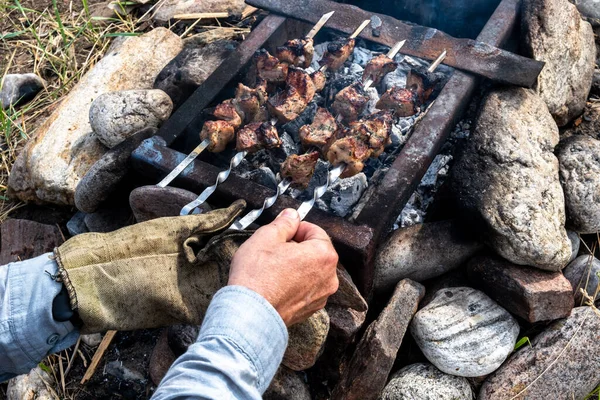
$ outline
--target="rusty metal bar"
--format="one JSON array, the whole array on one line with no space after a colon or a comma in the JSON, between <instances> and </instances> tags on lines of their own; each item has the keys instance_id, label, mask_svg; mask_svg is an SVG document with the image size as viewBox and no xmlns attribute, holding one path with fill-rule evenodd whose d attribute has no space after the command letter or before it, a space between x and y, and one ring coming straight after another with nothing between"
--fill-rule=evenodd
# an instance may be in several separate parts
<instances>
[{"instance_id":1,"label":"rusty metal bar","mask_svg":"<svg viewBox=\"0 0 600 400\"><path fill-rule=\"evenodd\" d=\"M348 34L358 23L375 15L381 19L382 23L379 36L373 36L371 30L365 30L360 36L368 40L390 46L402 39L406 39L407 43L401 53L433 60L445 49L448 53L444 64L500 82L527 87L533 86L545 63L520 56L493 46L491 42L485 43L480 40L463 39L455 38L435 29L417 25L407 24L387 15L370 13L357 7L326 0L245 0L248 4L290 17L314 23L323 14L330 11L336 11L326 26Z\"/></svg>"}]
</instances>

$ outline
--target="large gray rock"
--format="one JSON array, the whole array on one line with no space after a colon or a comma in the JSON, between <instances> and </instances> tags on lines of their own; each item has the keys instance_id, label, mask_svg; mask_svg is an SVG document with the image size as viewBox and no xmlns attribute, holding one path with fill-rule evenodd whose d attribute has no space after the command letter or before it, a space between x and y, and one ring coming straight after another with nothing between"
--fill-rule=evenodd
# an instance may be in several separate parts
<instances>
[{"instance_id":1,"label":"large gray rock","mask_svg":"<svg viewBox=\"0 0 600 400\"><path fill-rule=\"evenodd\" d=\"M26 74L8 74L3 77L2 82L2 86L0 92L0 103L4 109L26 103L34 98L38 92L42 90L44 86L44 82L38 75L31 73Z\"/></svg>"},{"instance_id":2,"label":"large gray rock","mask_svg":"<svg viewBox=\"0 0 600 400\"><path fill-rule=\"evenodd\" d=\"M295 372L281 365L270 385L263 395L263 400L312 400L308 386L296 371Z\"/></svg>"},{"instance_id":3,"label":"large gray rock","mask_svg":"<svg viewBox=\"0 0 600 400\"><path fill-rule=\"evenodd\" d=\"M419 303L424 294L425 290L421 284L406 279L399 282L393 295L385 308L374 322L369 326L358 344L356 349L331 397L332 400L365 400L376 399L384 387L409 323L416 311Z\"/></svg>"},{"instance_id":4,"label":"large gray rock","mask_svg":"<svg viewBox=\"0 0 600 400\"><path fill-rule=\"evenodd\" d=\"M399 280L406 278L418 281L434 278L462 265L479 250L484 246L464 232L460 220L449 220L438 222L426 223L396 230L386 242L380 246L377 254L374 268L375 272L374 287L377 292L390 291Z\"/></svg>"},{"instance_id":5,"label":"large gray rock","mask_svg":"<svg viewBox=\"0 0 600 400\"><path fill-rule=\"evenodd\" d=\"M111 149L139 131L148 128L156 128L169 118L173 109L173 105L169 96L161 90L153 89L151 90L131 90L110 92L100 95L92 102L89 113L91 126L99 141L107 147Z\"/></svg>"},{"instance_id":6,"label":"large gray rock","mask_svg":"<svg viewBox=\"0 0 600 400\"><path fill-rule=\"evenodd\" d=\"M565 229L564 195L558 179L558 160L552 152L559 139L558 130L544 102L531 90L520 88L507 88L491 91L483 101L473 132L462 156L453 168L454 187L459 203L464 207L472 221L480 225L482 239L501 256L516 264L534 266L545 270L558 271L567 264L571 254L571 245Z\"/></svg>"},{"instance_id":7,"label":"large gray rock","mask_svg":"<svg viewBox=\"0 0 600 400\"><path fill-rule=\"evenodd\" d=\"M404 367L393 375L378 400L472 400L474 396L470 384L466 378L445 374L432 365L427 363L418 363Z\"/></svg>"},{"instance_id":8,"label":"large gray rock","mask_svg":"<svg viewBox=\"0 0 600 400\"><path fill-rule=\"evenodd\" d=\"M576 6L582 17L590 23L594 27L600 27L600 2L597 0L571 0Z\"/></svg>"},{"instance_id":9,"label":"large gray rock","mask_svg":"<svg viewBox=\"0 0 600 400\"><path fill-rule=\"evenodd\" d=\"M474 377L484 376L496 370L513 350L519 331L519 324L510 314L482 292L468 287L441 289L432 301L415 315L410 327L411 333L425 357L441 371L457 376Z\"/></svg>"},{"instance_id":10,"label":"large gray rock","mask_svg":"<svg viewBox=\"0 0 600 400\"><path fill-rule=\"evenodd\" d=\"M348 272L339 264L336 270L339 284L336 292L328 298L327 304L334 304L343 307L347 307L361 312L363 311L367 311L368 307L367 303L360 293Z\"/></svg>"},{"instance_id":11,"label":"large gray rock","mask_svg":"<svg viewBox=\"0 0 600 400\"><path fill-rule=\"evenodd\" d=\"M217 41L202 47L185 47L158 75L154 83L154 88L162 90L168 94L172 101L176 110L206 79L236 47L237 43L229 41Z\"/></svg>"},{"instance_id":12,"label":"large gray rock","mask_svg":"<svg viewBox=\"0 0 600 400\"><path fill-rule=\"evenodd\" d=\"M582 20L577 8L566 0L524 0L522 10L522 47L527 56L547 63L539 76L535 89L546 103L551 113L559 126L564 126L572 119L582 113L591 87L595 61L595 47L593 30L590 24Z\"/></svg>"},{"instance_id":13,"label":"large gray rock","mask_svg":"<svg viewBox=\"0 0 600 400\"><path fill-rule=\"evenodd\" d=\"M576 305L586 304L581 292L582 288L586 291L587 295L596 301L600 296L599 290L600 288L600 260L590 255L582 255L570 263L563 271L564 274L571 284Z\"/></svg>"},{"instance_id":14,"label":"large gray rock","mask_svg":"<svg viewBox=\"0 0 600 400\"><path fill-rule=\"evenodd\" d=\"M500 369L486 380L481 388L478 400L541 399L568 399L583 400L600 382L600 316L597 311L589 307L579 307L574 309L570 317L555 322L532 340L532 346L524 346L507 361Z\"/></svg>"},{"instance_id":15,"label":"large gray rock","mask_svg":"<svg viewBox=\"0 0 600 400\"><path fill-rule=\"evenodd\" d=\"M164 28L159 28L137 37L129 37L111 50L78 83L44 123L36 129L35 135L20 153L12 169L9 180L10 194L24 201L46 202L73 205L75 188L83 176L91 167L108 149L96 139L89 122L89 111L92 101L101 94L113 91L151 88L157 74L182 49L182 42L179 36Z\"/></svg>"},{"instance_id":16,"label":"large gray rock","mask_svg":"<svg viewBox=\"0 0 600 400\"><path fill-rule=\"evenodd\" d=\"M48 388L52 388L55 382L52 377L38 366L27 374L21 375L12 379L8 383L6 400L53 400L56 398L52 391Z\"/></svg>"},{"instance_id":17,"label":"large gray rock","mask_svg":"<svg viewBox=\"0 0 600 400\"><path fill-rule=\"evenodd\" d=\"M560 143L557 150L560 168L560 181L564 191L567 216L567 227L579 233L595 233L600 231L600 141L586 136L577 135L567 138Z\"/></svg>"},{"instance_id":18,"label":"large gray rock","mask_svg":"<svg viewBox=\"0 0 600 400\"><path fill-rule=\"evenodd\" d=\"M227 12L233 15L240 15L245 8L245 4L243 0L167 0L162 2L162 6L158 8L153 14L153 18L158 21L167 22L176 15L182 14L197 13Z\"/></svg>"},{"instance_id":19,"label":"large gray rock","mask_svg":"<svg viewBox=\"0 0 600 400\"><path fill-rule=\"evenodd\" d=\"M322 352L329 330L329 317L326 311L323 309L315 313L307 320L303 322L289 327L288 332L289 336L287 348L283 358L282 364L295 371L301 371L309 368L313 366Z\"/></svg>"}]
</instances>

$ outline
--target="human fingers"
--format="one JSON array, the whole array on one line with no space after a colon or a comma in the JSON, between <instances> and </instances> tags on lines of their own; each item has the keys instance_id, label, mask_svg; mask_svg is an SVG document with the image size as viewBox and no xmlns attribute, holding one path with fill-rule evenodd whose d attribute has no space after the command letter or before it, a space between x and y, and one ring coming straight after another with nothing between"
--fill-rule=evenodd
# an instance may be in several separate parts
<instances>
[{"instance_id":1,"label":"human fingers","mask_svg":"<svg viewBox=\"0 0 600 400\"><path fill-rule=\"evenodd\" d=\"M330 239L326 232L323 229L316 225L308 222L302 221L300 223L296 233L293 239L299 243L304 241L313 240L322 240L330 242Z\"/></svg>"},{"instance_id":2,"label":"human fingers","mask_svg":"<svg viewBox=\"0 0 600 400\"><path fill-rule=\"evenodd\" d=\"M257 230L256 235L266 240L280 242L287 242L294 238L300 223L299 213L294 209L289 208L284 210L278 215L276 219L269 224L264 226Z\"/></svg>"}]
</instances>

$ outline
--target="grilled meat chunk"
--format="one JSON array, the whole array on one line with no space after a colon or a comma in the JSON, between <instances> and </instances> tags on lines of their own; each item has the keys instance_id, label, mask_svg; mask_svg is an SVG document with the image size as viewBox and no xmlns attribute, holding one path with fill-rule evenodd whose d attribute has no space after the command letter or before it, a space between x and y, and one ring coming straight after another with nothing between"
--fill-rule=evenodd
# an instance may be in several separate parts
<instances>
[{"instance_id":1,"label":"grilled meat chunk","mask_svg":"<svg viewBox=\"0 0 600 400\"><path fill-rule=\"evenodd\" d=\"M364 161L370 157L371 151L367 142L359 137L353 136L348 136L334 141L328 151L327 158L330 163L335 166L342 164L346 164L346 168L344 172L341 176L343 178L355 175L363 170L364 166Z\"/></svg>"},{"instance_id":2,"label":"grilled meat chunk","mask_svg":"<svg viewBox=\"0 0 600 400\"><path fill-rule=\"evenodd\" d=\"M228 122L237 130L242 124L244 120L244 112L240 109L237 108L232 99L229 99L219 104L214 110L213 115L217 118Z\"/></svg>"},{"instance_id":3,"label":"grilled meat chunk","mask_svg":"<svg viewBox=\"0 0 600 400\"><path fill-rule=\"evenodd\" d=\"M407 117L417 113L417 95L411 90L398 87L393 87L384 93L380 98L376 105L377 108L383 110L389 109L394 111L396 116L403 117Z\"/></svg>"},{"instance_id":4,"label":"grilled meat chunk","mask_svg":"<svg viewBox=\"0 0 600 400\"><path fill-rule=\"evenodd\" d=\"M328 43L326 52L320 62L322 65L326 65L329 70L334 71L338 70L340 68L353 52L355 45L355 39L342 38Z\"/></svg>"},{"instance_id":5,"label":"grilled meat chunk","mask_svg":"<svg viewBox=\"0 0 600 400\"><path fill-rule=\"evenodd\" d=\"M397 68L398 64L384 54L381 54L377 56L372 58L367 64L363 72L363 81L370 79L372 80L374 86L379 85L384 76L393 71Z\"/></svg>"},{"instance_id":6,"label":"grilled meat chunk","mask_svg":"<svg viewBox=\"0 0 600 400\"><path fill-rule=\"evenodd\" d=\"M354 136L366 142L371 150L371 157L377 157L382 154L386 146L392 143L390 138L393 116L390 110L376 112L368 117L352 123L350 126L350 136Z\"/></svg>"},{"instance_id":7,"label":"grilled meat chunk","mask_svg":"<svg viewBox=\"0 0 600 400\"><path fill-rule=\"evenodd\" d=\"M266 88L266 82L262 79L257 86L253 89L246 86L241 83L239 83L233 103L240 112L240 115L244 114L244 122L246 123L266 121L267 117L266 113L265 104L267 99Z\"/></svg>"},{"instance_id":8,"label":"grilled meat chunk","mask_svg":"<svg viewBox=\"0 0 600 400\"><path fill-rule=\"evenodd\" d=\"M237 135L236 147L238 151L247 151L252 153L264 148L272 148L281 146L281 141L278 135L277 129L269 122L256 122L246 125L244 128L240 129Z\"/></svg>"},{"instance_id":9,"label":"grilled meat chunk","mask_svg":"<svg viewBox=\"0 0 600 400\"><path fill-rule=\"evenodd\" d=\"M307 105L313 99L316 92L316 88L313 80L309 74L303 70L299 68L294 67L290 67L288 73L286 81L287 85L295 88L298 92L304 99Z\"/></svg>"},{"instance_id":10,"label":"grilled meat chunk","mask_svg":"<svg viewBox=\"0 0 600 400\"><path fill-rule=\"evenodd\" d=\"M314 53L313 40L311 39L305 38L303 39L294 39L287 41L284 45L277 48L275 55L280 61L294 66L298 66L304 68L308 68L312 61Z\"/></svg>"},{"instance_id":11,"label":"grilled meat chunk","mask_svg":"<svg viewBox=\"0 0 600 400\"><path fill-rule=\"evenodd\" d=\"M425 69L421 68L412 68L409 72L407 79L406 88L415 92L417 96L419 103L422 104L430 97L437 83L437 78L435 73L429 72Z\"/></svg>"},{"instance_id":12,"label":"grilled meat chunk","mask_svg":"<svg viewBox=\"0 0 600 400\"><path fill-rule=\"evenodd\" d=\"M337 129L337 124L334 117L329 112L327 109L319 107L311 124L302 126L299 131L300 138L304 147L307 148L316 147L324 153L324 149L330 141Z\"/></svg>"},{"instance_id":13,"label":"grilled meat chunk","mask_svg":"<svg viewBox=\"0 0 600 400\"><path fill-rule=\"evenodd\" d=\"M267 107L271 115L274 115L280 122L285 123L289 122L297 118L299 114L303 112L307 105L305 99L295 87L291 86L284 91L279 92L268 100Z\"/></svg>"},{"instance_id":14,"label":"grilled meat chunk","mask_svg":"<svg viewBox=\"0 0 600 400\"><path fill-rule=\"evenodd\" d=\"M362 86L362 84L357 82L343 89L336 94L332 108L335 113L343 118L343 121L348 122L355 121L363 111L368 102L369 98Z\"/></svg>"},{"instance_id":15,"label":"grilled meat chunk","mask_svg":"<svg viewBox=\"0 0 600 400\"><path fill-rule=\"evenodd\" d=\"M283 177L290 178L295 186L303 188L307 187L314 173L315 167L319 157L319 153L315 151L302 155L293 154L286 158L281 167L281 174Z\"/></svg>"},{"instance_id":16,"label":"grilled meat chunk","mask_svg":"<svg viewBox=\"0 0 600 400\"><path fill-rule=\"evenodd\" d=\"M317 92L319 92L323 90L325 86L326 82L326 77L324 72L317 70L311 76L311 77L313 81Z\"/></svg>"},{"instance_id":17,"label":"grilled meat chunk","mask_svg":"<svg viewBox=\"0 0 600 400\"><path fill-rule=\"evenodd\" d=\"M273 56L265 49L256 51L255 58L258 76L270 83L281 83L285 81L288 71L288 64L280 62L279 59Z\"/></svg>"},{"instance_id":18,"label":"grilled meat chunk","mask_svg":"<svg viewBox=\"0 0 600 400\"><path fill-rule=\"evenodd\" d=\"M229 142L233 140L235 136L235 129L233 125L226 121L220 120L215 121L206 121L203 126L202 130L200 134L200 139L203 140L209 139L210 143L207 149L212 152L220 152L224 150Z\"/></svg>"}]
</instances>

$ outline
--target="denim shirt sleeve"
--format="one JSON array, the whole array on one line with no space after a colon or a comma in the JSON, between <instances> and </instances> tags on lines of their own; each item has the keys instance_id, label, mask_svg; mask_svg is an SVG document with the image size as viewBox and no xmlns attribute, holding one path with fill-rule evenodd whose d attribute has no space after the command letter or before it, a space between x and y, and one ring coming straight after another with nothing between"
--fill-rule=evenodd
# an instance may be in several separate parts
<instances>
[{"instance_id":1,"label":"denim shirt sleeve","mask_svg":"<svg viewBox=\"0 0 600 400\"><path fill-rule=\"evenodd\" d=\"M54 297L61 291L62 283L54 281L51 276L57 274L58 268L56 263L51 257L51 252L29 260L0 266L0 382L4 381L20 374L27 373L48 355L65 349L75 344L79 334L75 327L69 322L56 322L52 316L52 304Z\"/></svg>"},{"instance_id":2,"label":"denim shirt sleeve","mask_svg":"<svg viewBox=\"0 0 600 400\"><path fill-rule=\"evenodd\" d=\"M287 346L288 334L282 319L273 307L261 296L252 290L239 286L227 286L216 293L207 311L196 343L189 347L188 351L176 360L162 381L153 397L154 400L175 399L253 399L260 400L277 370Z\"/></svg>"}]
</instances>

